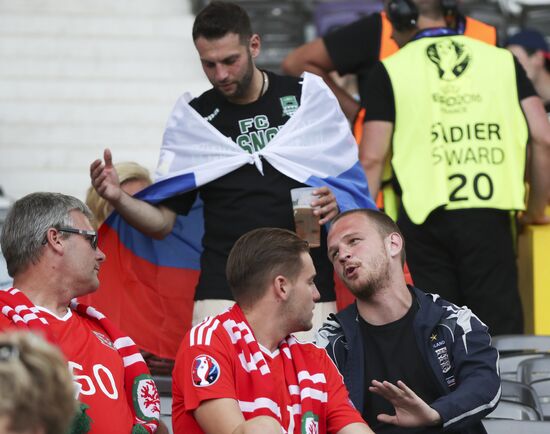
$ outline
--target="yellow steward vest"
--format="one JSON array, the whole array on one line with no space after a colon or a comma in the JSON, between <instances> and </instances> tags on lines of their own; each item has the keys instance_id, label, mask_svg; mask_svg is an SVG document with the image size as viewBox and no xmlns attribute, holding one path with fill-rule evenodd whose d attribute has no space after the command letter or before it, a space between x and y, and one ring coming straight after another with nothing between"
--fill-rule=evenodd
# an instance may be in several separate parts
<instances>
[{"instance_id":1,"label":"yellow steward vest","mask_svg":"<svg viewBox=\"0 0 550 434\"><path fill-rule=\"evenodd\" d=\"M527 126L518 98L515 69L512 54L507 51L461 35L453 36L425 37L411 42L383 62L391 80L395 101L396 114L392 146L392 166L402 189L402 203L413 223L422 224L433 209L441 207L448 209L489 208L508 210L524 209L524 185L523 181L528 133Z\"/></svg>"}]
</instances>

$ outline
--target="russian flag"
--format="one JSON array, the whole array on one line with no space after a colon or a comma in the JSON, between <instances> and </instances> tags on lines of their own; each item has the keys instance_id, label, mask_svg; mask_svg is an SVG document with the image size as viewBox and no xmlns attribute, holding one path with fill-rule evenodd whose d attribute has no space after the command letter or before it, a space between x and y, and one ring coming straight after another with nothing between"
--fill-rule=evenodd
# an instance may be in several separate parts
<instances>
[{"instance_id":1,"label":"russian flag","mask_svg":"<svg viewBox=\"0 0 550 434\"><path fill-rule=\"evenodd\" d=\"M340 211L357 208L377 208L370 197L364 172L358 160L357 146L336 99L320 77L306 73L303 80L301 106L265 148L253 154L248 153L213 127L188 105L188 95L182 96L176 104L167 125L163 140L155 183L135 196L153 204L168 198L197 188L246 164L254 164L262 173L262 158L266 160L280 172L300 182L313 187L328 186L336 197ZM87 301L103 312L137 343L139 347L162 357L174 358L181 340L191 325L194 293L199 273L199 260L202 249L201 241L204 230L202 222L202 203L198 199L188 216L178 216L173 232L163 240L154 240L144 235L129 225L115 211L99 229L99 245L108 257L100 269L100 289ZM350 300L349 292L339 284L339 294Z\"/></svg>"}]
</instances>

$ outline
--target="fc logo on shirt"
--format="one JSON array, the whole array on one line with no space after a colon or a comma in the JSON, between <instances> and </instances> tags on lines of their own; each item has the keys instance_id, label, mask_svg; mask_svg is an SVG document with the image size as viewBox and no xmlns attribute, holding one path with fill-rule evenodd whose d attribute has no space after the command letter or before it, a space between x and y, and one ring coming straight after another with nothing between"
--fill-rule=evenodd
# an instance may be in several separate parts
<instances>
[{"instance_id":1,"label":"fc logo on shirt","mask_svg":"<svg viewBox=\"0 0 550 434\"><path fill-rule=\"evenodd\" d=\"M192 380L194 385L198 387L202 387L211 385L215 383L218 379L220 375L220 369L219 365L217 361L211 357L207 355L200 355L195 358L193 362L192 371Z\"/></svg>"}]
</instances>

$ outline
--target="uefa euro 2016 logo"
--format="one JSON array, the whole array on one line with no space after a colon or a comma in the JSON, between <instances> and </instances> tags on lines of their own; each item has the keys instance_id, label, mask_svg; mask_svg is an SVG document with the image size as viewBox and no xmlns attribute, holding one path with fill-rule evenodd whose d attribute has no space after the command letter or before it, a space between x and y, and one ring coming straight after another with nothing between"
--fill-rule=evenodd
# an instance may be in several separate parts
<instances>
[{"instance_id":1,"label":"uefa euro 2016 logo","mask_svg":"<svg viewBox=\"0 0 550 434\"><path fill-rule=\"evenodd\" d=\"M220 375L220 368L218 363L215 359L210 356L206 355L200 355L195 358L193 362L192 371L192 380L194 385L198 387L202 387L211 385L216 382Z\"/></svg>"},{"instance_id":2,"label":"uefa euro 2016 logo","mask_svg":"<svg viewBox=\"0 0 550 434\"><path fill-rule=\"evenodd\" d=\"M438 42L432 44L428 46L426 52L429 59L437 66L440 80L451 81L456 79L463 73L470 63L471 56L467 47L463 44L457 43L449 38L439 38Z\"/></svg>"}]
</instances>

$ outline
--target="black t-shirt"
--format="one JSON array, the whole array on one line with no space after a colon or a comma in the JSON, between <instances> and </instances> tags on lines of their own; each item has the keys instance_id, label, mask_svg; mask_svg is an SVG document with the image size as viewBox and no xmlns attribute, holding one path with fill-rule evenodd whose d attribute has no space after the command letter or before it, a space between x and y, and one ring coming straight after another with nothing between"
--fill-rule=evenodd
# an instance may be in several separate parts
<instances>
[{"instance_id":1,"label":"black t-shirt","mask_svg":"<svg viewBox=\"0 0 550 434\"><path fill-rule=\"evenodd\" d=\"M411 307L404 317L391 323L379 326L371 325L359 316L359 320L365 349L365 399L362 415L374 432L383 434L412 433L437 433L441 432L441 427L435 427L416 429L406 429L378 422L377 415L382 413L394 415L395 411L390 402L368 390L372 380L388 381L395 385L398 380L402 381L428 404L436 400L442 393L433 372L419 350L414 333L413 321L418 310L418 306L414 299Z\"/></svg>"},{"instance_id":2,"label":"black t-shirt","mask_svg":"<svg viewBox=\"0 0 550 434\"><path fill-rule=\"evenodd\" d=\"M204 203L204 215L205 233L202 241L201 272L194 299L233 299L226 281L225 270L228 255L233 245L239 237L250 230L262 227L275 227L295 230L290 194L290 189L305 185L284 175L271 166L266 160L262 158L263 176L254 165L248 164L201 187L197 190L168 199L162 203L180 214L188 214L198 192ZM280 76L268 72L269 85L265 94L256 101L245 105L234 104L228 101L216 90L211 89L190 102L191 106L221 132L249 152L263 148L292 115L300 104L301 82L299 78ZM321 301L335 301L332 266L326 254L326 232L323 226L321 233L321 247L310 250L317 271L316 284L321 296Z\"/></svg>"},{"instance_id":3,"label":"black t-shirt","mask_svg":"<svg viewBox=\"0 0 550 434\"><path fill-rule=\"evenodd\" d=\"M378 62L371 70L365 87L368 97L366 101L362 101L363 106L368 108L365 113L365 121L371 121L375 120L395 122L395 101L391 81L387 71L382 62ZM531 82L528 78L524 69L514 57L518 95L520 101L528 97L537 95Z\"/></svg>"},{"instance_id":4,"label":"black t-shirt","mask_svg":"<svg viewBox=\"0 0 550 434\"><path fill-rule=\"evenodd\" d=\"M329 33L323 37L324 44L337 72L341 75L350 74L357 74L357 79L358 91L362 100L365 96L365 87L368 75L368 71L378 62L380 55L382 23L381 14L375 13Z\"/></svg>"},{"instance_id":5,"label":"black t-shirt","mask_svg":"<svg viewBox=\"0 0 550 434\"><path fill-rule=\"evenodd\" d=\"M337 72L341 75L348 74L357 74L358 91L363 106L367 98L370 98L369 74L380 58L382 25L382 19L380 13L375 13L339 28L323 37L324 44ZM466 17L460 14L456 22L466 25Z\"/></svg>"}]
</instances>

